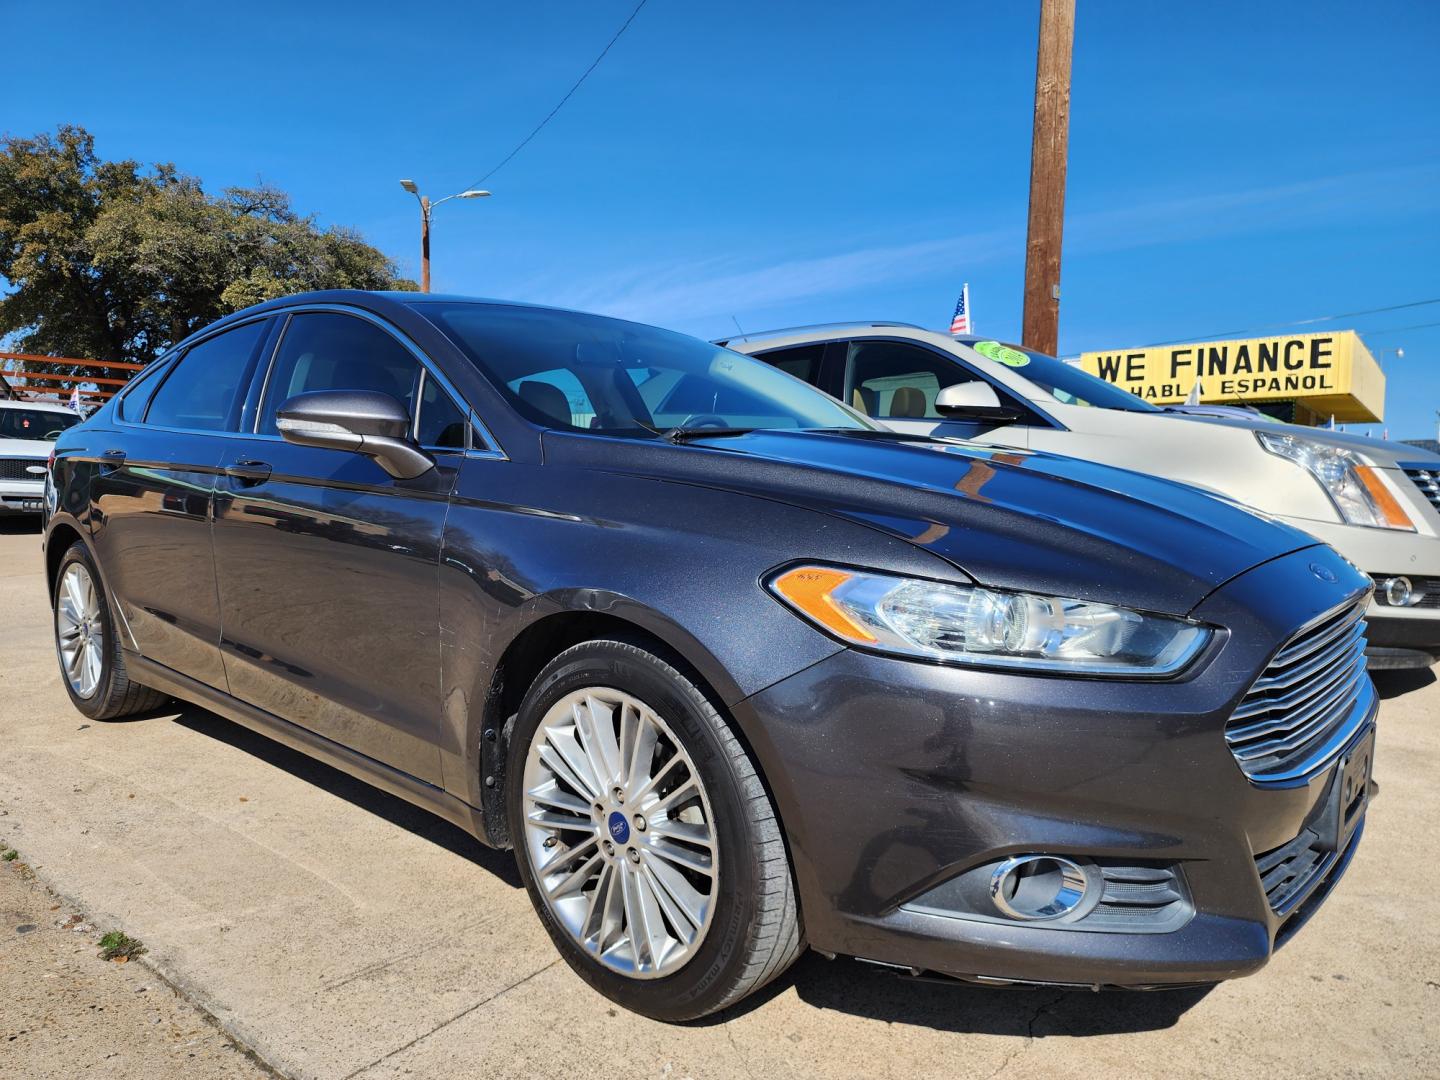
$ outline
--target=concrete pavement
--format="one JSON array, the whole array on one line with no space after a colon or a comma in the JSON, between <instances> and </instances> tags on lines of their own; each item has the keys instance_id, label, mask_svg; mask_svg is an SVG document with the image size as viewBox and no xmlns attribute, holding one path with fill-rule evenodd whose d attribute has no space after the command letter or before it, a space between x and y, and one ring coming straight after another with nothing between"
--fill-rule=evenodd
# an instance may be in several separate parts
<instances>
[{"instance_id":1,"label":"concrete pavement","mask_svg":"<svg viewBox=\"0 0 1440 1080\"><path fill-rule=\"evenodd\" d=\"M176 707L129 722L92 724L71 709L55 669L36 532L10 525L0 535L0 834L44 880L102 925L120 927L150 947L144 959L276 1071L293 1077L500 1077L622 1074L635 1077L1008 1076L1422 1076L1440 1075L1440 894L1424 876L1440 859L1440 686L1431 677L1387 679L1375 773L1382 790L1350 874L1318 915L1259 975L1202 992L1104 994L984 989L903 981L853 962L807 957L788 976L721 1022L674 1028L627 1014L591 991L561 963L533 914L508 854L492 852L440 820L195 707ZM8 1064L0 1044L0 1075L35 1075L35 1061ZM0 1027L13 1027L12 1009L39 1007L0 998Z\"/></svg>"}]
</instances>

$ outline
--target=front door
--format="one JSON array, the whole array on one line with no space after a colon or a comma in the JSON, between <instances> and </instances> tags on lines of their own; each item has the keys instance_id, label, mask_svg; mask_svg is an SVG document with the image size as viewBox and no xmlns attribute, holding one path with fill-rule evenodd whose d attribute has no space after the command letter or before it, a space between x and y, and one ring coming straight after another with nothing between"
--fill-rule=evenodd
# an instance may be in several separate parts
<instances>
[{"instance_id":1,"label":"front door","mask_svg":"<svg viewBox=\"0 0 1440 1080\"><path fill-rule=\"evenodd\" d=\"M284 327L260 402L255 433L229 446L216 496L214 536L219 593L223 616L222 653L232 695L427 782L439 783L440 665L437 576L440 544L450 493L465 448L465 415L423 369L414 352L385 328L359 315L328 311L295 313ZM437 467L413 480L395 480L370 458L348 451L294 445L281 440L275 425L275 410L294 393L335 389L375 390L396 396L415 414L418 407L417 438L432 445Z\"/></svg>"}]
</instances>

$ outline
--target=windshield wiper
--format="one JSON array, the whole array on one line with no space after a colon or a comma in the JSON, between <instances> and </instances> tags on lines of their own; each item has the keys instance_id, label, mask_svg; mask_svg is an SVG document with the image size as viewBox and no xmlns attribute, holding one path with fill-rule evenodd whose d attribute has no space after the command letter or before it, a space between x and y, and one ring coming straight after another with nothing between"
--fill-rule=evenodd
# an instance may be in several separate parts
<instances>
[{"instance_id":1,"label":"windshield wiper","mask_svg":"<svg viewBox=\"0 0 1440 1080\"><path fill-rule=\"evenodd\" d=\"M750 427L690 427L678 426L665 431L662 437L674 443L683 443L700 438L734 436L747 434L757 429Z\"/></svg>"}]
</instances>

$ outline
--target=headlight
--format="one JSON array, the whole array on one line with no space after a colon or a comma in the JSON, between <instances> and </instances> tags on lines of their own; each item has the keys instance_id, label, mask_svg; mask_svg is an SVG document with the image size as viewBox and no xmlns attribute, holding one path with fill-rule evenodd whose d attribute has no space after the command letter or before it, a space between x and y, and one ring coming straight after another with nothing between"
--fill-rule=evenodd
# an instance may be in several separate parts
<instances>
[{"instance_id":1,"label":"headlight","mask_svg":"<svg viewBox=\"0 0 1440 1080\"><path fill-rule=\"evenodd\" d=\"M850 644L890 653L979 666L1117 676L1163 676L1179 671L1201 650L1211 634L1207 628L1178 619L1147 614L1112 605L1044 595L947 584L822 566L803 566L784 571L767 583L774 593L804 617Z\"/></svg>"},{"instance_id":2,"label":"headlight","mask_svg":"<svg viewBox=\"0 0 1440 1080\"><path fill-rule=\"evenodd\" d=\"M1292 461L1309 472L1328 494L1344 522L1357 525L1414 531L1414 524L1384 483L1375 468L1365 464L1350 450L1287 434L1257 431L1257 438L1264 449Z\"/></svg>"}]
</instances>

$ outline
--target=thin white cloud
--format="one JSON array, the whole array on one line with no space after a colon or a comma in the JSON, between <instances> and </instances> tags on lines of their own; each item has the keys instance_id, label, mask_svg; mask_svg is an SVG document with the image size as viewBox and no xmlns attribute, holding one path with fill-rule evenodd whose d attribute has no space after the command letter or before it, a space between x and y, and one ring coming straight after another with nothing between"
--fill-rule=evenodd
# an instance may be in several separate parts
<instances>
[{"instance_id":1,"label":"thin white cloud","mask_svg":"<svg viewBox=\"0 0 1440 1080\"><path fill-rule=\"evenodd\" d=\"M758 312L797 301L876 290L944 272L1010 259L1018 261L1023 253L1023 230L1018 222L1014 227L924 240L912 240L814 256L761 256L751 251L636 265L582 278L546 276L530 282L525 294L544 302L670 325L681 321ZM1216 236L1252 233L1402 209L1440 180L1440 165L1427 165L1318 178L1259 188L1163 198L1147 202L1132 199L1110 209L1082 210L1066 219L1066 246L1070 255L1110 252Z\"/></svg>"}]
</instances>

